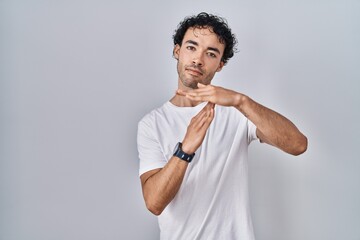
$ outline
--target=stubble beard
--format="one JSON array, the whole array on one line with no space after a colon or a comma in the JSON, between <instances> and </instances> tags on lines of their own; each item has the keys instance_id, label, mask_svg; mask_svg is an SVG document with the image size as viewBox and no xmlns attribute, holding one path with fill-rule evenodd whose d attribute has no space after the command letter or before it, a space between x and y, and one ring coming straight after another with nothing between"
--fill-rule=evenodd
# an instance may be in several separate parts
<instances>
[{"instance_id":1,"label":"stubble beard","mask_svg":"<svg viewBox=\"0 0 360 240\"><path fill-rule=\"evenodd\" d=\"M214 74L211 76L205 76L205 78L203 79L195 80L197 79L187 77L185 72L186 72L185 68L190 67L196 69L196 68L199 69L198 67L191 65L193 66L184 66L179 64L179 62L178 60L177 66L177 70L180 80L184 86L192 89L196 89L198 88L197 84L200 83L206 85L210 84ZM200 71L205 75L205 74L203 71L199 70Z\"/></svg>"}]
</instances>

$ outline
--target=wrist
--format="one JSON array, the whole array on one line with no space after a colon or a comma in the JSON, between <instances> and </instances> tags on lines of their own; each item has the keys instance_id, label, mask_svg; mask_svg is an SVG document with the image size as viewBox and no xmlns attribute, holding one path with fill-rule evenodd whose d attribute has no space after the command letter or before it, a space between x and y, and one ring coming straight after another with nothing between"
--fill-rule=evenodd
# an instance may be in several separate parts
<instances>
[{"instance_id":1,"label":"wrist","mask_svg":"<svg viewBox=\"0 0 360 240\"><path fill-rule=\"evenodd\" d=\"M182 151L183 151L188 154L192 154L197 150L195 149L189 145L186 141L183 141L182 144Z\"/></svg>"},{"instance_id":2,"label":"wrist","mask_svg":"<svg viewBox=\"0 0 360 240\"><path fill-rule=\"evenodd\" d=\"M189 163L190 163L195 155L195 153L190 154L184 151L182 147L182 143L180 141L175 147L174 151L173 156L180 158L180 159L185 161Z\"/></svg>"},{"instance_id":3,"label":"wrist","mask_svg":"<svg viewBox=\"0 0 360 240\"><path fill-rule=\"evenodd\" d=\"M238 93L235 98L235 106L237 109L241 111L244 107L244 105L246 102L248 98L246 95L239 93Z\"/></svg>"}]
</instances>

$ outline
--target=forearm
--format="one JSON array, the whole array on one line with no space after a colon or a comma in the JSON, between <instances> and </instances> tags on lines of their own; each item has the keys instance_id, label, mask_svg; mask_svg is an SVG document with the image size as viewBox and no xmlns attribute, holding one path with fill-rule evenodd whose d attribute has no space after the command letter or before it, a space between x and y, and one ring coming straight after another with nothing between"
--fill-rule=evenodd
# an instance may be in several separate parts
<instances>
[{"instance_id":1,"label":"forearm","mask_svg":"<svg viewBox=\"0 0 360 240\"><path fill-rule=\"evenodd\" d=\"M173 156L162 169L155 169L147 172L141 175L141 180L144 198L148 209L156 215L159 215L173 199L179 190L183 180L188 164L188 162L177 157ZM214 104L208 103L196 116L192 118L188 127L184 138L181 150L189 154L194 153L201 144L205 136L207 130L214 116Z\"/></svg>"},{"instance_id":2,"label":"forearm","mask_svg":"<svg viewBox=\"0 0 360 240\"><path fill-rule=\"evenodd\" d=\"M148 178L143 185L143 191L144 197L147 207L150 211L156 215L159 215L172 200L177 193L182 183L188 164L187 162L176 157L172 157L165 166L159 171Z\"/></svg>"},{"instance_id":3,"label":"forearm","mask_svg":"<svg viewBox=\"0 0 360 240\"><path fill-rule=\"evenodd\" d=\"M294 155L298 155L302 153L306 150L307 146L307 141L306 137L302 134L292 122L283 116L276 112L256 102L247 96L240 93L237 97L237 104L234 106L247 117L251 121L256 125L257 129L258 136L261 141L265 142L281 149L286 152Z\"/></svg>"}]
</instances>

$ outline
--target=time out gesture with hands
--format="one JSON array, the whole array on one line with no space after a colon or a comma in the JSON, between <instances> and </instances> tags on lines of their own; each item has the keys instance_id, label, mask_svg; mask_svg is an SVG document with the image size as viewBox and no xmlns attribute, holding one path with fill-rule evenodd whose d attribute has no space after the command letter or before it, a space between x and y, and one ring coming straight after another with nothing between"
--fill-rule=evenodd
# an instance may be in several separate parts
<instances>
[{"instance_id":1,"label":"time out gesture with hands","mask_svg":"<svg viewBox=\"0 0 360 240\"><path fill-rule=\"evenodd\" d=\"M217 86L198 83L198 89L185 90L177 89L176 94L186 98L194 102L208 102L206 106L195 116L191 119L182 143L182 149L185 153L190 154L194 153L202 143L209 127L215 115L214 104L229 107L234 107L254 123L257 129L256 133L261 142L265 142L293 155L298 155L304 152L307 146L307 139L297 128L291 121L278 113L256 102L244 94ZM188 165L185 161L173 156L163 168L149 171L145 173L141 176L141 181L146 204L149 210L158 216L167 205L174 198L180 187Z\"/></svg>"},{"instance_id":2,"label":"time out gesture with hands","mask_svg":"<svg viewBox=\"0 0 360 240\"><path fill-rule=\"evenodd\" d=\"M292 122L280 114L256 102L249 97L241 93L236 92L232 90L212 85L205 85L198 82L198 89L184 90L179 89L175 92L179 95L183 96L193 101L207 101L214 104L229 107L234 107L239 110L242 114L255 124L257 128L256 133L261 142L264 142L274 146L286 152L294 155L298 155L304 152L307 147L307 139L297 128Z\"/></svg>"}]
</instances>

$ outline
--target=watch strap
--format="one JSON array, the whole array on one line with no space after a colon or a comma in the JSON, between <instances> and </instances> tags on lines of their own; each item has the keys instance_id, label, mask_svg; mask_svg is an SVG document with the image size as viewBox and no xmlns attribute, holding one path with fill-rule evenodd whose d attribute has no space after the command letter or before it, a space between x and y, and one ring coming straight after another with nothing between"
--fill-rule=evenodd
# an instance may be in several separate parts
<instances>
[{"instance_id":1,"label":"watch strap","mask_svg":"<svg viewBox=\"0 0 360 240\"><path fill-rule=\"evenodd\" d=\"M173 156L175 156L185 161L190 163L195 155L195 153L191 154L185 153L182 149L182 144L180 141L177 145L177 147L174 152Z\"/></svg>"}]
</instances>

